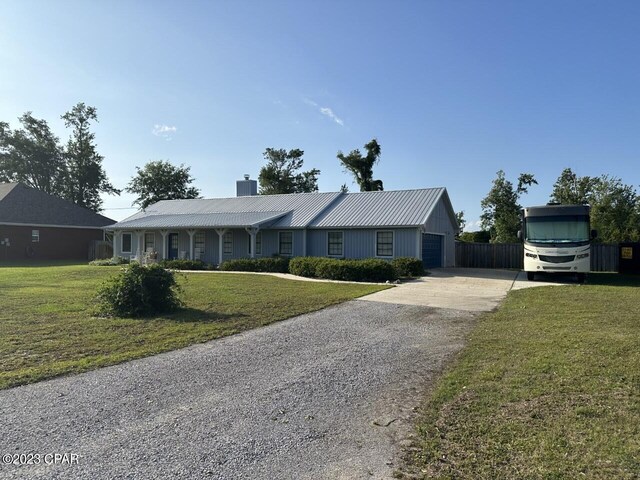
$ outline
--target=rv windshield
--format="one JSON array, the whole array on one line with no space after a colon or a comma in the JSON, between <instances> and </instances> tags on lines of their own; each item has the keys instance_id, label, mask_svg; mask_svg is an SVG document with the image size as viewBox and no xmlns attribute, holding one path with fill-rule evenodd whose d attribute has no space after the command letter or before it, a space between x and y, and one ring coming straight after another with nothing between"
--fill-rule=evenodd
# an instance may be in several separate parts
<instances>
[{"instance_id":1,"label":"rv windshield","mask_svg":"<svg viewBox=\"0 0 640 480\"><path fill-rule=\"evenodd\" d=\"M527 217L525 221L526 227L526 240L533 243L584 243L590 241L589 216L569 215L551 216Z\"/></svg>"}]
</instances>

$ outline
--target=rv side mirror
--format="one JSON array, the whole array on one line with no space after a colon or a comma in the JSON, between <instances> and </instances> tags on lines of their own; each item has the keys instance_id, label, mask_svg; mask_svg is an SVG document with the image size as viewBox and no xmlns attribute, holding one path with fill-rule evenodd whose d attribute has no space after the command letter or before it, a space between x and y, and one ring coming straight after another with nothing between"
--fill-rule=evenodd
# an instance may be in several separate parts
<instances>
[{"instance_id":1,"label":"rv side mirror","mask_svg":"<svg viewBox=\"0 0 640 480\"><path fill-rule=\"evenodd\" d=\"M522 230L518 230L517 235L518 240L522 240Z\"/></svg>"},{"instance_id":2,"label":"rv side mirror","mask_svg":"<svg viewBox=\"0 0 640 480\"><path fill-rule=\"evenodd\" d=\"M593 229L592 231L591 229L591 238L593 239L597 238L598 234L597 230Z\"/></svg>"}]
</instances>

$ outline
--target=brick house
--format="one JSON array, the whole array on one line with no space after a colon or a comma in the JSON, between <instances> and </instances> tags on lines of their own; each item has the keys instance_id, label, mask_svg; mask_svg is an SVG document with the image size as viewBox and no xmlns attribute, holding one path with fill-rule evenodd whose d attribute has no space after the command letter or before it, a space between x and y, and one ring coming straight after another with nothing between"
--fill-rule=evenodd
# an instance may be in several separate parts
<instances>
[{"instance_id":1,"label":"brick house","mask_svg":"<svg viewBox=\"0 0 640 480\"><path fill-rule=\"evenodd\" d=\"M87 260L90 243L96 240L103 240L104 234L103 226L114 224L113 220L63 199L19 183L0 183L0 262L10 261L73 260Z\"/></svg>"}]
</instances>

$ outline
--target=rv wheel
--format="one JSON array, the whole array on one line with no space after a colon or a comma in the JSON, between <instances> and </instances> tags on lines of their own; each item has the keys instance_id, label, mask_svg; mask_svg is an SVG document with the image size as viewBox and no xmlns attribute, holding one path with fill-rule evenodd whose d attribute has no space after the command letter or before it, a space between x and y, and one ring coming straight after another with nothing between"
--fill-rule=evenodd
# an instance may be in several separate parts
<instances>
[{"instance_id":1,"label":"rv wheel","mask_svg":"<svg viewBox=\"0 0 640 480\"><path fill-rule=\"evenodd\" d=\"M533 281L534 279L535 273L533 272L527 272L527 277L528 281Z\"/></svg>"}]
</instances>

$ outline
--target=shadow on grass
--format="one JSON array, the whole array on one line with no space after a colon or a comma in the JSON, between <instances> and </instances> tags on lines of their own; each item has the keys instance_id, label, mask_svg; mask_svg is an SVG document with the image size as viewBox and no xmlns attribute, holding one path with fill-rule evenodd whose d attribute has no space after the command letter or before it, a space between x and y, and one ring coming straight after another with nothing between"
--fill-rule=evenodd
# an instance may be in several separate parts
<instances>
[{"instance_id":1,"label":"shadow on grass","mask_svg":"<svg viewBox=\"0 0 640 480\"><path fill-rule=\"evenodd\" d=\"M73 266L88 265L87 260L30 260L4 260L0 262L0 267L18 267L22 268L27 267L32 267L36 268L45 267L68 266Z\"/></svg>"},{"instance_id":2,"label":"shadow on grass","mask_svg":"<svg viewBox=\"0 0 640 480\"><path fill-rule=\"evenodd\" d=\"M588 275L586 283L589 285L618 286L640 287L640 275L633 275L613 273L593 272Z\"/></svg>"},{"instance_id":3,"label":"shadow on grass","mask_svg":"<svg viewBox=\"0 0 640 480\"><path fill-rule=\"evenodd\" d=\"M213 311L209 311L187 307L186 308L182 308L166 316L166 318L177 322L192 323L201 323L224 322L242 319L248 316L248 315L241 313L227 314Z\"/></svg>"}]
</instances>

